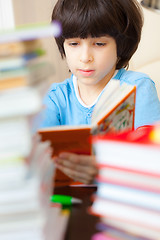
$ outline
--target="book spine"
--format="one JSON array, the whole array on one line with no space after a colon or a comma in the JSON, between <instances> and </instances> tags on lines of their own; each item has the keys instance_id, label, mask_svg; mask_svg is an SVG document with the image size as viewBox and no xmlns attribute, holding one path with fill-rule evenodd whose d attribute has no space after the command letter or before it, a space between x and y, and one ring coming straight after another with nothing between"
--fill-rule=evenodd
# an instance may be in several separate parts
<instances>
[{"instance_id":1,"label":"book spine","mask_svg":"<svg viewBox=\"0 0 160 240\"><path fill-rule=\"evenodd\" d=\"M98 196L102 198L119 202L139 207L146 208L151 210L158 211L160 214L160 208L159 193L155 193L143 190L122 186L106 183L100 183L98 187L97 194Z\"/></svg>"}]
</instances>

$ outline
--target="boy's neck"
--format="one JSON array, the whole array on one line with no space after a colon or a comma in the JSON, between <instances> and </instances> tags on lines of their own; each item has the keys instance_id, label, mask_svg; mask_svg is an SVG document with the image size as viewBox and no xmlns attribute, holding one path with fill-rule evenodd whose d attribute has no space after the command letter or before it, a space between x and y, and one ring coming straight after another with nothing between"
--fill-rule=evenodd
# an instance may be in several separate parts
<instances>
[{"instance_id":1,"label":"boy's neck","mask_svg":"<svg viewBox=\"0 0 160 240\"><path fill-rule=\"evenodd\" d=\"M102 91L105 86L102 88L98 86L96 87L89 87L91 86L85 87L87 86L83 87L83 86L78 84L78 87L79 95L84 104L85 104L89 106L93 104L98 97L99 95Z\"/></svg>"},{"instance_id":2,"label":"boy's neck","mask_svg":"<svg viewBox=\"0 0 160 240\"><path fill-rule=\"evenodd\" d=\"M114 75L115 72L114 71L111 75L101 80L98 84L92 85L88 85L81 83L77 78L77 83L79 94L80 97L83 102L87 105L92 105L96 100L102 91Z\"/></svg>"}]
</instances>

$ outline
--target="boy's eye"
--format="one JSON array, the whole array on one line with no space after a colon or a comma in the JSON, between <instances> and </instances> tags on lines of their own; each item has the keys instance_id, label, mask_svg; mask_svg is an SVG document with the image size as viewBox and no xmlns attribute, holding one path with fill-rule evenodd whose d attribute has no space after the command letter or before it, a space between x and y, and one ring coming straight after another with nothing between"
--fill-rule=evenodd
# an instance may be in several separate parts
<instances>
[{"instance_id":1,"label":"boy's eye","mask_svg":"<svg viewBox=\"0 0 160 240\"><path fill-rule=\"evenodd\" d=\"M71 46L77 46L79 44L76 42L72 42L68 44Z\"/></svg>"},{"instance_id":2,"label":"boy's eye","mask_svg":"<svg viewBox=\"0 0 160 240\"><path fill-rule=\"evenodd\" d=\"M96 43L95 44L95 45L100 46L105 46L106 44L107 43L98 42Z\"/></svg>"}]
</instances>

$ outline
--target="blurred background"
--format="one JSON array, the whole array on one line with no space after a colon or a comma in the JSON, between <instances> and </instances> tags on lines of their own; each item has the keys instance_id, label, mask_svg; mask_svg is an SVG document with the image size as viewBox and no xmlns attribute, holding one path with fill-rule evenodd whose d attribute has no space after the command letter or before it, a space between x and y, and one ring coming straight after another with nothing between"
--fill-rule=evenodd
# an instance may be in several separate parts
<instances>
[{"instance_id":1,"label":"blurred background","mask_svg":"<svg viewBox=\"0 0 160 240\"><path fill-rule=\"evenodd\" d=\"M50 22L52 11L53 8L56 2L56 0L0 0L0 30L16 26L27 24L37 23ZM48 60L52 63L55 70L54 73L53 78L51 78L52 83L53 82L59 82L65 79L67 75L69 75L68 69L65 63L65 61L62 61L61 57L58 50L54 40L54 38L53 38L42 39L45 49L46 47Z\"/></svg>"},{"instance_id":2,"label":"blurred background","mask_svg":"<svg viewBox=\"0 0 160 240\"><path fill-rule=\"evenodd\" d=\"M144 15L144 25L143 29L142 38L138 49L132 58L130 62L130 69L144 72L150 75L151 78L155 81L159 96L160 98L160 83L159 85L160 78L159 74L160 64L160 15L158 11L154 12L147 8L142 7ZM7 28L17 26L24 24L50 22L52 10L57 0L0 0L0 29ZM57 48L57 47L53 38L51 38L44 41L45 46L48 51L48 59L53 65L55 69L55 73L50 81L54 82L58 82L64 80L69 74L68 69L64 60L62 60Z\"/></svg>"}]
</instances>

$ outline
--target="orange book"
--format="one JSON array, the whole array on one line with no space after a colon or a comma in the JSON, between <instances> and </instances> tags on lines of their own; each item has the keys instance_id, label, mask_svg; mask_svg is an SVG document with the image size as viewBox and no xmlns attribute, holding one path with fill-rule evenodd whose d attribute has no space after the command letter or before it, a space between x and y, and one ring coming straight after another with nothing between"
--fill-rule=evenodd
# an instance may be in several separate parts
<instances>
[{"instance_id":1,"label":"orange book","mask_svg":"<svg viewBox=\"0 0 160 240\"><path fill-rule=\"evenodd\" d=\"M7 71L2 71L0 75L0 90L6 90L14 88L30 86L34 86L43 81L49 77L53 74L53 70L50 64L49 63L44 61L45 60L40 61L39 62L37 58L37 63L36 60L33 64L22 67L18 69Z\"/></svg>"},{"instance_id":2,"label":"orange book","mask_svg":"<svg viewBox=\"0 0 160 240\"><path fill-rule=\"evenodd\" d=\"M38 132L41 136L43 141L49 140L53 148L53 155L57 155L61 152L71 152L81 154L91 154L92 152L91 135L103 134L112 131L120 131L128 129L134 129L135 100L136 92L136 87L125 83L121 85L119 80L111 80L105 89L94 109L92 116L92 120L91 125L69 126L59 126L40 129L39 128ZM55 186L62 185L69 185L74 182L58 170L55 177Z\"/></svg>"},{"instance_id":3,"label":"orange book","mask_svg":"<svg viewBox=\"0 0 160 240\"><path fill-rule=\"evenodd\" d=\"M24 55L24 54L33 52L38 51L42 48L42 43L40 39L30 39L32 40L24 41L6 42L0 44L0 58L18 56Z\"/></svg>"},{"instance_id":4,"label":"orange book","mask_svg":"<svg viewBox=\"0 0 160 240\"><path fill-rule=\"evenodd\" d=\"M64 125L64 127L56 128L57 127L42 129L39 130L39 134L41 135L43 141L49 140L51 143L52 148L53 146L53 156L59 155L58 154L63 151L75 153L80 154L85 154L90 155L91 153L91 146L89 136L90 138L90 127L88 126L80 127L82 126L76 127L66 129ZM59 170L57 168L55 175L55 179L54 186L63 186L73 184L80 184L77 182L73 182L73 180L68 177Z\"/></svg>"}]
</instances>

